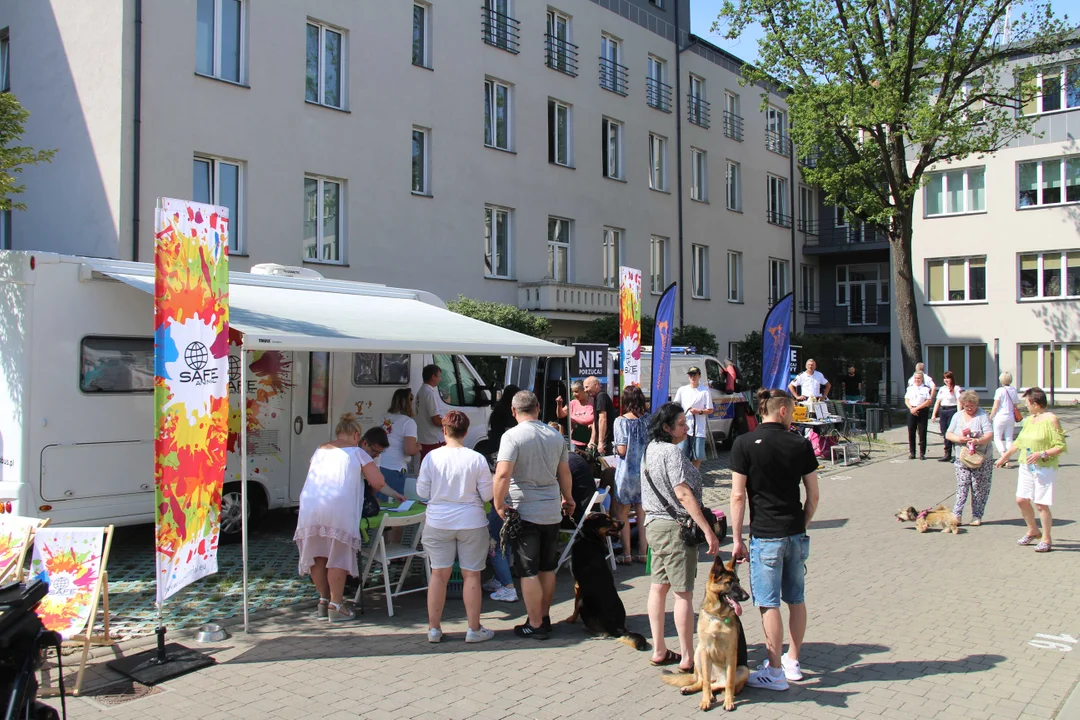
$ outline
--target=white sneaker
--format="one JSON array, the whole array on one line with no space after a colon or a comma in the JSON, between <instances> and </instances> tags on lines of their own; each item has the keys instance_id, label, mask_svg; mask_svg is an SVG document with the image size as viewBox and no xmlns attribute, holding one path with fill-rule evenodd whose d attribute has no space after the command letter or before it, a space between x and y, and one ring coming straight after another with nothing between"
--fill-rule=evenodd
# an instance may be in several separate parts
<instances>
[{"instance_id":1,"label":"white sneaker","mask_svg":"<svg viewBox=\"0 0 1080 720\"><path fill-rule=\"evenodd\" d=\"M494 637L494 632L482 626L475 632L471 629L468 629L466 634L465 641L467 643L478 643L488 641Z\"/></svg>"},{"instance_id":2,"label":"white sneaker","mask_svg":"<svg viewBox=\"0 0 1080 720\"><path fill-rule=\"evenodd\" d=\"M490 593L496 591L503 587L501 583L497 580L493 578L482 585L482 591Z\"/></svg>"},{"instance_id":3,"label":"white sneaker","mask_svg":"<svg viewBox=\"0 0 1080 720\"><path fill-rule=\"evenodd\" d=\"M490 595L491 599L506 602L517 602L519 598L515 588L512 586L504 586Z\"/></svg>"},{"instance_id":4,"label":"white sneaker","mask_svg":"<svg viewBox=\"0 0 1080 720\"><path fill-rule=\"evenodd\" d=\"M434 628L430 628L427 634L427 639L429 643L440 643L443 637L443 632L439 629Z\"/></svg>"},{"instance_id":5,"label":"white sneaker","mask_svg":"<svg viewBox=\"0 0 1080 720\"><path fill-rule=\"evenodd\" d=\"M783 672L777 671L773 668L768 667L767 663L763 663L757 670L750 675L747 681L747 686L763 689L778 691L783 691L789 688L788 682Z\"/></svg>"},{"instance_id":6,"label":"white sneaker","mask_svg":"<svg viewBox=\"0 0 1080 720\"><path fill-rule=\"evenodd\" d=\"M781 658L781 662L785 677L790 681L799 681L803 680L800 663L796 660L790 659L785 653Z\"/></svg>"}]
</instances>

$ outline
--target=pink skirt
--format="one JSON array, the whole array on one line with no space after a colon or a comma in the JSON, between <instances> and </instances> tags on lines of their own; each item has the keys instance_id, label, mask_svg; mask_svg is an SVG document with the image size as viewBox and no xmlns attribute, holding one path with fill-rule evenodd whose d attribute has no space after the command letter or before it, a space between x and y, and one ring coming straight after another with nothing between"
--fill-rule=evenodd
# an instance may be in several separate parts
<instances>
[{"instance_id":1,"label":"pink skirt","mask_svg":"<svg viewBox=\"0 0 1080 720\"><path fill-rule=\"evenodd\" d=\"M360 575L358 564L359 538L354 542L340 540L329 536L315 532L309 534L305 537L294 536L299 552L299 575L309 575L317 557L327 557L327 567L331 569L343 569L351 576L356 577Z\"/></svg>"}]
</instances>

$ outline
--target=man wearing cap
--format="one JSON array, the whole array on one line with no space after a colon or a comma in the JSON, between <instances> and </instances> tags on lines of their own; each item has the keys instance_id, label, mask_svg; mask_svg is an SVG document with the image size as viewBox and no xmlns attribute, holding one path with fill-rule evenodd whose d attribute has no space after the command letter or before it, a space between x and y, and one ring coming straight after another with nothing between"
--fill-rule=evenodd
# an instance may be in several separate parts
<instances>
[{"instance_id":1,"label":"man wearing cap","mask_svg":"<svg viewBox=\"0 0 1080 720\"><path fill-rule=\"evenodd\" d=\"M714 408L710 388L706 385L700 385L701 370L696 366L691 366L687 371L689 384L680 387L675 394L673 401L681 406L685 413L689 432L687 438L681 443L683 450L696 468L700 468L701 463L705 455L706 439L708 431L708 419Z\"/></svg>"}]
</instances>

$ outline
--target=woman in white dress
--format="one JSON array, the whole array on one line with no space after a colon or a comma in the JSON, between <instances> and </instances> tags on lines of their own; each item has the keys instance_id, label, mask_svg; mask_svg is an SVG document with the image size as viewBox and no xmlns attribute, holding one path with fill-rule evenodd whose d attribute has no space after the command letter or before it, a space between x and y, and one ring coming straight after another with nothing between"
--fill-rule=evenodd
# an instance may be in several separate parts
<instances>
[{"instance_id":1,"label":"woman in white dress","mask_svg":"<svg viewBox=\"0 0 1080 720\"><path fill-rule=\"evenodd\" d=\"M403 500L403 495L386 486L375 460L389 444L384 430L380 427L372 428L361 438L361 429L354 415L349 413L342 416L336 427L336 439L319 447L311 459L309 470L299 502L299 516L294 538L299 551L299 574L310 574L320 596L317 611L318 617L327 617L330 622L342 622L355 619L356 612L342 601L347 575L359 576L357 556L361 546L360 524L365 479L372 489Z\"/></svg>"}]
</instances>

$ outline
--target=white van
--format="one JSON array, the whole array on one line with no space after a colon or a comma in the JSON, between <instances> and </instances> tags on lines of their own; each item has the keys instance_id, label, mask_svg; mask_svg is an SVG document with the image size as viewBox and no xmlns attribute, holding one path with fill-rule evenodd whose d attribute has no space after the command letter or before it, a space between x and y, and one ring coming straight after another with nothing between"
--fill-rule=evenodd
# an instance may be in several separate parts
<instances>
[{"instance_id":1,"label":"white van","mask_svg":"<svg viewBox=\"0 0 1080 720\"><path fill-rule=\"evenodd\" d=\"M16 251L0 251L0 509L20 515L50 517L55 524L136 524L154 521L153 296L121 279L137 276L152 283L152 265ZM356 413L365 430L381 422L396 389L420 387L423 366L435 362L442 370L440 390L450 405L467 413L472 423L466 442L471 448L484 439L493 396L464 355L250 350L243 397L249 408L248 475L252 517L268 509L296 506L313 450L331 438L336 420L345 412ZM414 301L445 309L445 304L431 293L391 289L379 285L322 279L312 272L275 266L262 273L231 273L233 296L240 286L317 289L323 296L342 292L351 302L394 293L392 302ZM223 534L240 532L240 351L233 346L229 359L230 421L227 471L223 493ZM454 315L442 321L477 323L494 339L524 337ZM234 322L239 323L243 308L233 305ZM533 341L549 352L553 344Z\"/></svg>"}]
</instances>

